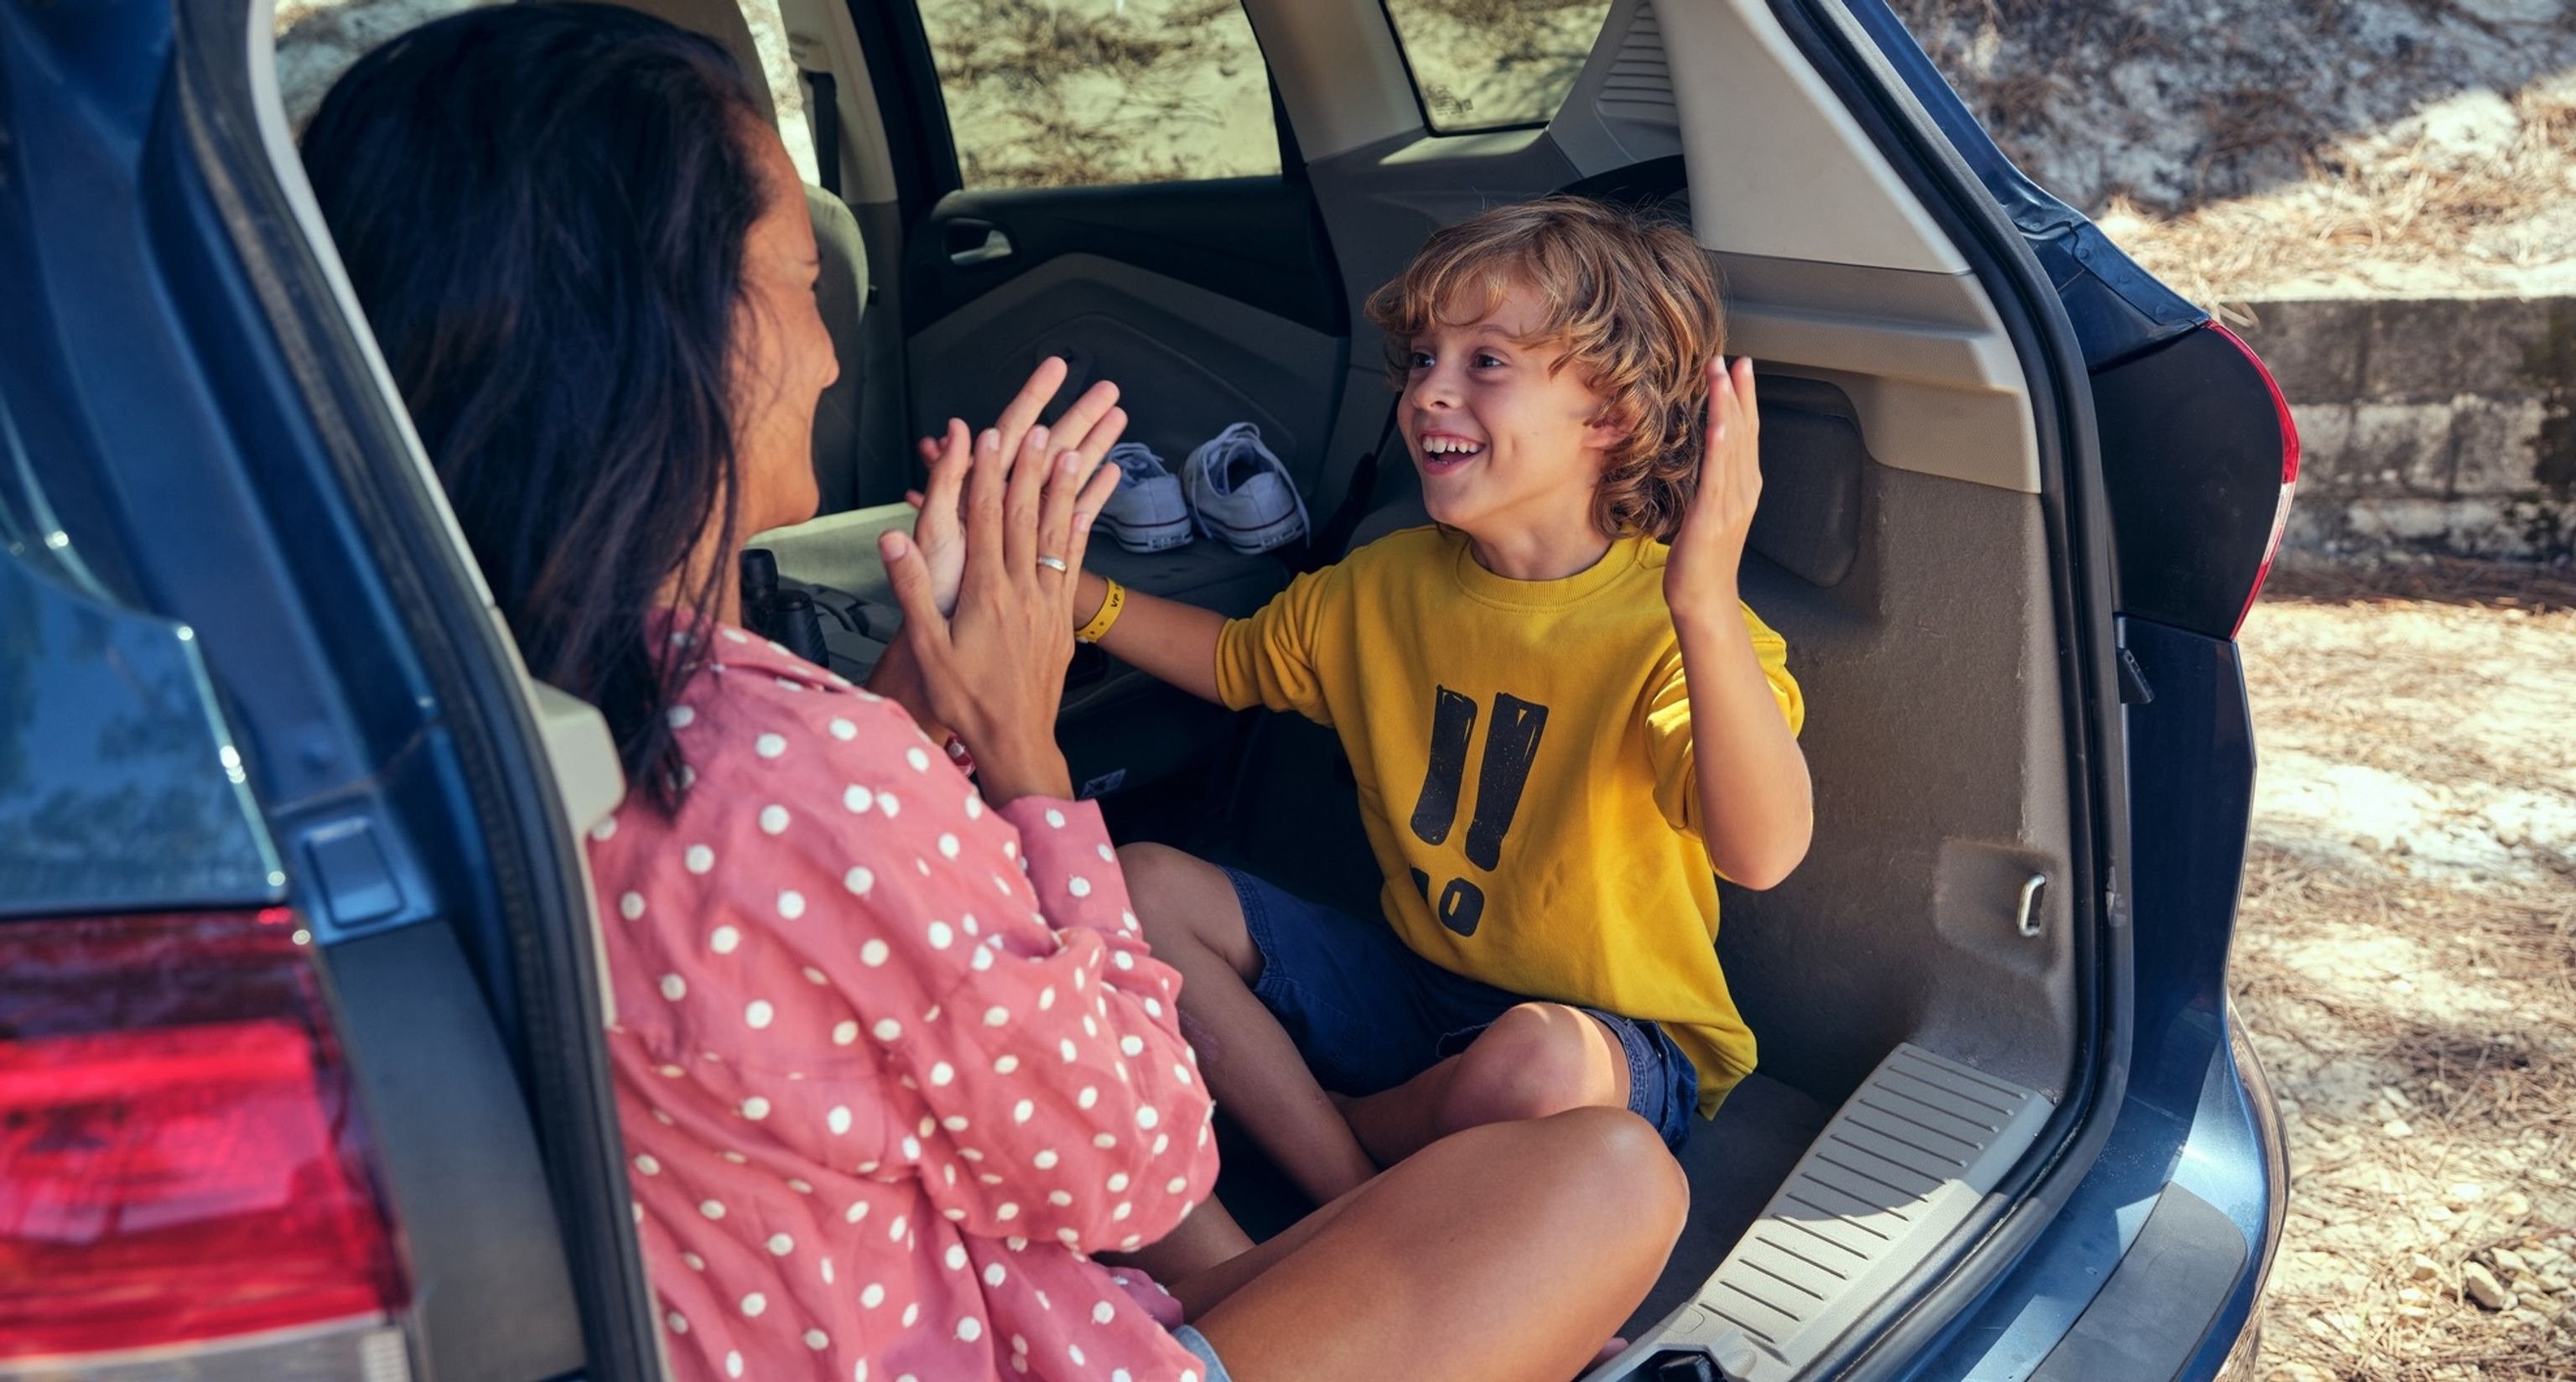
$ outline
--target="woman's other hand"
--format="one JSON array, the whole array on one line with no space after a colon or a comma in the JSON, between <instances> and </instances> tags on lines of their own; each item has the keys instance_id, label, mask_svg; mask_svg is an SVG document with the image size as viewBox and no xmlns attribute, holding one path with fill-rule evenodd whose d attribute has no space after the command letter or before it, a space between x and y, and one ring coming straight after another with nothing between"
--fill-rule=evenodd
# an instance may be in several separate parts
<instances>
[{"instance_id":1,"label":"woman's other hand","mask_svg":"<svg viewBox=\"0 0 2576 1382\"><path fill-rule=\"evenodd\" d=\"M951 418L944 438L922 438L917 445L928 471L924 490L906 495L919 511L912 537L928 563L936 606L944 616L955 611L965 562L967 535L960 508L975 443L962 419ZM1115 405L1120 392L1114 383L1102 379L1083 392L1048 431L1055 449L1078 452L1085 483L1124 431L1128 416ZM989 431L1002 457L1016 457L1044 409L1064 384L1069 369L1061 358L1050 356L1041 362Z\"/></svg>"},{"instance_id":2,"label":"woman's other hand","mask_svg":"<svg viewBox=\"0 0 2576 1382\"><path fill-rule=\"evenodd\" d=\"M944 613L936 603L935 574L922 545L898 531L882 535L879 546L905 620L901 636L918 665L926 699L936 719L953 729L975 757L985 798L997 805L1028 795L1070 797L1069 771L1053 737L1064 672L1072 651L1074 589L1093 524L1118 475L1077 449L1053 447L1050 428L1029 426L1015 452L1004 452L996 429L976 438L969 453L962 427L953 428L934 468L959 476L963 556L954 608Z\"/></svg>"}]
</instances>

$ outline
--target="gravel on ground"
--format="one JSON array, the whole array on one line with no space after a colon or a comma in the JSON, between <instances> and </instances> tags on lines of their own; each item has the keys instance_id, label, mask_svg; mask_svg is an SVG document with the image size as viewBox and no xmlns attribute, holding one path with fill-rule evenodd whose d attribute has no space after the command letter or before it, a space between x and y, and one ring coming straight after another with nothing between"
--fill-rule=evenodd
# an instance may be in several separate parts
<instances>
[{"instance_id":1,"label":"gravel on ground","mask_svg":"<svg viewBox=\"0 0 2576 1382\"><path fill-rule=\"evenodd\" d=\"M2241 635L2262 765L2232 977L2240 1012L2275 1082L2289 1135L2293 1190L2287 1233L2271 1278L2262 1376L2275 1382L2429 1382L2433 1379L2576 1379L2576 972L2576 580L2528 568L2437 562L2284 573Z\"/></svg>"}]
</instances>

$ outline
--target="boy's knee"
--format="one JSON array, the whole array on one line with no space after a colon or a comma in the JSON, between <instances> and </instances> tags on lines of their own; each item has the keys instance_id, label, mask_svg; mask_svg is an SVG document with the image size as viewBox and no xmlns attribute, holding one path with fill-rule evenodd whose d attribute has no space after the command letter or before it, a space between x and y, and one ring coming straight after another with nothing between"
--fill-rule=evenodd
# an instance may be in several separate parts
<instances>
[{"instance_id":1,"label":"boy's knee","mask_svg":"<svg viewBox=\"0 0 2576 1382\"><path fill-rule=\"evenodd\" d=\"M1148 945L1159 951L1186 944L1214 951L1241 972L1249 965L1257 972L1258 956L1250 941L1232 885L1220 869L1184 851L1159 843L1137 842L1117 848L1121 871Z\"/></svg>"},{"instance_id":2,"label":"boy's knee","mask_svg":"<svg viewBox=\"0 0 2576 1382\"><path fill-rule=\"evenodd\" d=\"M1159 843L1141 842L1117 846L1115 852L1131 898L1141 910L1168 884L1177 864L1190 858L1183 852Z\"/></svg>"},{"instance_id":3,"label":"boy's knee","mask_svg":"<svg viewBox=\"0 0 2576 1382\"><path fill-rule=\"evenodd\" d=\"M1461 1065L1444 1096L1441 1121L1452 1131L1486 1123L1542 1118L1575 1109L1615 1104L1616 1085L1600 1067L1599 1041L1584 1013L1561 1005L1532 1003L1512 1007L1477 1037L1461 1058Z\"/></svg>"}]
</instances>

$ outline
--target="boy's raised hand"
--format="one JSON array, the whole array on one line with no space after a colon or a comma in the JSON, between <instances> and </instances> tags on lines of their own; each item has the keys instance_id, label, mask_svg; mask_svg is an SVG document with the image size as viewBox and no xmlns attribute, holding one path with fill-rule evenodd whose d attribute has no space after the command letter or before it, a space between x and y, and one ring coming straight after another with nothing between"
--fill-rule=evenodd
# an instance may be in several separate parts
<instances>
[{"instance_id":1,"label":"boy's raised hand","mask_svg":"<svg viewBox=\"0 0 2576 1382\"><path fill-rule=\"evenodd\" d=\"M960 506L978 442L988 441L1002 457L1015 457L1046 406L1062 386L1069 370L1061 358L1050 356L1041 362L992 427L979 438L971 436L963 420L951 418L944 438L922 438L917 447L929 471L924 490L905 496L919 511L912 537L927 564L934 601L944 616L955 610L966 561L967 533ZM1104 379L1093 384L1065 412L1050 431L1054 448L1078 452L1081 481L1085 484L1127 425L1127 414L1115 405L1120 392L1115 384Z\"/></svg>"},{"instance_id":2,"label":"boy's raised hand","mask_svg":"<svg viewBox=\"0 0 2576 1382\"><path fill-rule=\"evenodd\" d=\"M1738 571L1761 491L1755 385L1751 360L1739 357L1730 369L1722 357L1707 366L1710 384L1709 422L1698 485L1669 551L1665 577L1666 601L1676 615L1697 617L1732 612L1737 600Z\"/></svg>"}]
</instances>

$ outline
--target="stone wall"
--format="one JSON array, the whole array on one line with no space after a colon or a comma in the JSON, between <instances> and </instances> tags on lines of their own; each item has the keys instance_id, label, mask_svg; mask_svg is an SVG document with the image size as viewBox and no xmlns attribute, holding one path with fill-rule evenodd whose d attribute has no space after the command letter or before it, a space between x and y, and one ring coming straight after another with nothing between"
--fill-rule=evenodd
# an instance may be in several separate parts
<instances>
[{"instance_id":1,"label":"stone wall","mask_svg":"<svg viewBox=\"0 0 2576 1382\"><path fill-rule=\"evenodd\" d=\"M2279 300L2236 305L2228 315L2252 320L2238 330L2271 368L2293 408L2304 445L2299 490L2286 543L2291 550L2340 555L2406 551L2543 560L2566 558L2576 541L2576 298Z\"/></svg>"}]
</instances>

